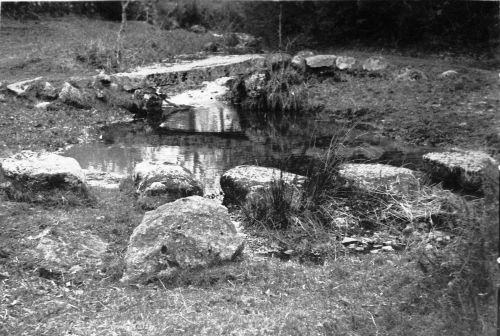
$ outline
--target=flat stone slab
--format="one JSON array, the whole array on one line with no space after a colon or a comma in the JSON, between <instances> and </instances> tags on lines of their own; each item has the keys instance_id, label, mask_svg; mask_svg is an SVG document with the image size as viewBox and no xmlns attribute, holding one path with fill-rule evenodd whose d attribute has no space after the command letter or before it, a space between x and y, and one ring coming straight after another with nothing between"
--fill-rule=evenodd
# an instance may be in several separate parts
<instances>
[{"instance_id":1,"label":"flat stone slab","mask_svg":"<svg viewBox=\"0 0 500 336\"><path fill-rule=\"evenodd\" d=\"M214 56L205 59L169 64L157 64L145 67L141 67L132 72L118 73L110 76L112 82L123 86L125 90L131 90L147 86L162 86L180 83L186 81L200 83L203 81L210 81L222 77L233 76L250 72L256 68L264 66L265 59L262 55L254 54L249 54L245 55L236 55Z\"/></svg>"},{"instance_id":2,"label":"flat stone slab","mask_svg":"<svg viewBox=\"0 0 500 336\"><path fill-rule=\"evenodd\" d=\"M224 200L224 204L234 203L239 204L244 201L249 193L261 189L265 189L270 187L272 183L280 180L284 181L286 185L299 187L304 183L306 178L303 176L283 171L276 168L271 168L258 166L242 165L233 168L225 172L222 176L220 181L222 189L225 195Z\"/></svg>"},{"instance_id":3,"label":"flat stone slab","mask_svg":"<svg viewBox=\"0 0 500 336\"><path fill-rule=\"evenodd\" d=\"M487 170L496 172L496 176L488 177L494 180L498 180L498 169L487 169L499 165L493 158L484 152L476 151L453 151L451 152L434 152L423 155L424 168L429 175L436 181L442 181L449 184L461 187L470 191L479 191L483 186L485 179L488 178L485 174Z\"/></svg>"},{"instance_id":4,"label":"flat stone slab","mask_svg":"<svg viewBox=\"0 0 500 336\"><path fill-rule=\"evenodd\" d=\"M339 176L355 187L365 191L374 192L394 193L396 194L407 193L419 185L419 173L410 169L381 164L343 164L339 170Z\"/></svg>"}]
</instances>

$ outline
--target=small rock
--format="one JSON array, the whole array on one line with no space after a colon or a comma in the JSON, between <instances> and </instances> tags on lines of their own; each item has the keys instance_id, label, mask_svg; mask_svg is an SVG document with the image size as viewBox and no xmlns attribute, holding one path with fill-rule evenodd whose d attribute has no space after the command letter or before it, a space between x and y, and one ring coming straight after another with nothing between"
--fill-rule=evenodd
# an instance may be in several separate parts
<instances>
[{"instance_id":1,"label":"small rock","mask_svg":"<svg viewBox=\"0 0 500 336\"><path fill-rule=\"evenodd\" d=\"M344 245L346 245L354 243L359 243L362 241L356 238L348 237L346 237L340 242Z\"/></svg>"},{"instance_id":2,"label":"small rock","mask_svg":"<svg viewBox=\"0 0 500 336\"><path fill-rule=\"evenodd\" d=\"M339 70L349 70L353 68L356 62L356 59L353 57L344 56L340 56L338 57L337 57L335 62L336 66Z\"/></svg>"},{"instance_id":3,"label":"small rock","mask_svg":"<svg viewBox=\"0 0 500 336\"><path fill-rule=\"evenodd\" d=\"M192 25L189 30L192 32L199 34L203 34L207 32L207 29L204 27L200 25Z\"/></svg>"},{"instance_id":4,"label":"small rock","mask_svg":"<svg viewBox=\"0 0 500 336\"><path fill-rule=\"evenodd\" d=\"M393 252L394 250L395 249L391 246L384 246L380 249L383 251L388 252Z\"/></svg>"},{"instance_id":5,"label":"small rock","mask_svg":"<svg viewBox=\"0 0 500 336\"><path fill-rule=\"evenodd\" d=\"M292 66L299 70L304 71L306 68L306 64L305 59L308 57L314 56L314 52L310 51L299 51L291 60L291 62Z\"/></svg>"},{"instance_id":6,"label":"small rock","mask_svg":"<svg viewBox=\"0 0 500 336\"><path fill-rule=\"evenodd\" d=\"M335 67L336 63L337 56L333 55L315 55L317 56L312 56L305 58L305 61L308 68L313 69L327 68L331 68Z\"/></svg>"},{"instance_id":7,"label":"small rock","mask_svg":"<svg viewBox=\"0 0 500 336\"><path fill-rule=\"evenodd\" d=\"M412 81L425 80L428 78L427 77L423 71L417 69L413 69L409 67L405 68L396 75L396 80L405 81Z\"/></svg>"},{"instance_id":8,"label":"small rock","mask_svg":"<svg viewBox=\"0 0 500 336\"><path fill-rule=\"evenodd\" d=\"M6 102L7 100L5 95L4 94L0 94L0 102Z\"/></svg>"},{"instance_id":9,"label":"small rock","mask_svg":"<svg viewBox=\"0 0 500 336\"><path fill-rule=\"evenodd\" d=\"M248 98L257 98L261 96L261 95L265 93L265 88L267 81L267 77L265 72L255 72L244 79L245 92Z\"/></svg>"},{"instance_id":10,"label":"small rock","mask_svg":"<svg viewBox=\"0 0 500 336\"><path fill-rule=\"evenodd\" d=\"M52 104L49 102L40 102L35 105L35 108L43 110L47 110L47 108Z\"/></svg>"},{"instance_id":11,"label":"small rock","mask_svg":"<svg viewBox=\"0 0 500 336\"><path fill-rule=\"evenodd\" d=\"M44 77L39 77L32 79L14 83L9 85L7 85L7 89L19 96L23 96L23 95L27 94L28 91L40 82L43 78Z\"/></svg>"},{"instance_id":12,"label":"small rock","mask_svg":"<svg viewBox=\"0 0 500 336\"><path fill-rule=\"evenodd\" d=\"M388 67L389 64L385 58L381 56L372 56L364 61L362 66L363 70L371 72L378 72L384 70Z\"/></svg>"},{"instance_id":13,"label":"small rock","mask_svg":"<svg viewBox=\"0 0 500 336\"><path fill-rule=\"evenodd\" d=\"M41 98L45 98L51 100L51 99L55 99L58 97L58 93L56 88L49 82L46 81L41 89L39 93L39 95Z\"/></svg>"},{"instance_id":14,"label":"small rock","mask_svg":"<svg viewBox=\"0 0 500 336\"><path fill-rule=\"evenodd\" d=\"M59 99L66 104L81 108L86 108L91 107L86 96L78 89L67 82L65 82L59 94Z\"/></svg>"},{"instance_id":15,"label":"small rock","mask_svg":"<svg viewBox=\"0 0 500 336\"><path fill-rule=\"evenodd\" d=\"M438 78L447 78L454 77L458 75L458 72L454 70L447 70L438 75Z\"/></svg>"}]
</instances>

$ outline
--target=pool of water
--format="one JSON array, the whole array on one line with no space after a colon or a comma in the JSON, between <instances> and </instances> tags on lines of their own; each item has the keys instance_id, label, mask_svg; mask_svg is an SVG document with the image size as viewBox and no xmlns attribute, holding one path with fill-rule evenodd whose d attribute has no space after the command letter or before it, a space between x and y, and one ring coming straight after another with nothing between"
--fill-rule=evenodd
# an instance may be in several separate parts
<instances>
[{"instance_id":1,"label":"pool of water","mask_svg":"<svg viewBox=\"0 0 500 336\"><path fill-rule=\"evenodd\" d=\"M249 140L240 133L232 134L221 133L217 134L191 133L157 134L153 132L128 132L124 131L114 134L111 142L109 133L106 137L107 142L99 142L87 144L75 145L67 150L63 155L75 158L84 169L116 173L123 175L130 175L136 164L142 161L152 160L177 164L191 171L204 185L206 193L216 193L220 191L219 180L224 171L238 165L245 164L263 164L278 154L272 150L271 146Z\"/></svg>"},{"instance_id":2,"label":"pool of water","mask_svg":"<svg viewBox=\"0 0 500 336\"><path fill-rule=\"evenodd\" d=\"M257 129L244 129L238 110L216 98L228 90L218 81L207 83L204 88L185 92L169 99L169 103L191 106L167 116L158 130L153 130L144 122L116 124L103 130L101 142L75 145L67 150L64 155L75 158L84 169L130 176L136 164L142 161L152 160L177 164L191 171L204 185L205 194L220 193L220 178L224 171L238 165L249 164L268 166L277 166L283 155L265 136L260 136ZM370 162L378 162L418 169L421 156L427 150L420 148L407 148L395 146L392 142L382 142L377 140L375 146L345 148L344 155L353 161L363 161L374 157ZM293 160L288 160L287 170L297 173L304 173L299 166L321 153L321 149L312 149L305 153L298 143L296 148L288 148L288 152L296 155ZM296 143L293 138L287 144Z\"/></svg>"}]
</instances>

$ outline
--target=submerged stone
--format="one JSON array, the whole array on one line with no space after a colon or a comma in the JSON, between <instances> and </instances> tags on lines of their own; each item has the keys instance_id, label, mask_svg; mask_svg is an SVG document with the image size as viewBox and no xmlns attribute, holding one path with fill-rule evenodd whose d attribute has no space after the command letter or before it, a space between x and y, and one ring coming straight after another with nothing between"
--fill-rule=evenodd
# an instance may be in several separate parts
<instances>
[{"instance_id":1,"label":"submerged stone","mask_svg":"<svg viewBox=\"0 0 500 336\"><path fill-rule=\"evenodd\" d=\"M238 233L230 217L226 208L215 201L196 196L191 196L163 205L155 210L146 213L140 225L133 230L125 257L126 270L121 282L142 282L153 278L172 275L176 271L189 269L204 268L226 261L231 261L242 252L244 245L243 239Z\"/></svg>"}]
</instances>

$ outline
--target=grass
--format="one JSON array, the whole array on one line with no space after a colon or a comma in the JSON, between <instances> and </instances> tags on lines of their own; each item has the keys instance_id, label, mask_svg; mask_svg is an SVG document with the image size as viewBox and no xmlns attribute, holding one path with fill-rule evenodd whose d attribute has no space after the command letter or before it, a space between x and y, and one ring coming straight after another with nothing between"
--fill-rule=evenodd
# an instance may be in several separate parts
<instances>
[{"instance_id":1,"label":"grass","mask_svg":"<svg viewBox=\"0 0 500 336\"><path fill-rule=\"evenodd\" d=\"M169 59L179 54L193 54L202 50L205 44L216 39L210 34L197 34L181 29L167 31L158 29L143 22L129 21L123 34L122 60L119 64L116 55L117 34L121 23L75 17L64 17L58 19L54 18L35 21L20 22L9 19L3 19L0 31L0 41L2 45L0 67L3 75L2 80L15 81L41 76L47 76L51 78L66 78L72 76L81 76L85 74L95 74L95 69L105 69L112 72L121 71L142 65ZM43 39L37 38L43 34Z\"/></svg>"},{"instance_id":2,"label":"grass","mask_svg":"<svg viewBox=\"0 0 500 336\"><path fill-rule=\"evenodd\" d=\"M332 260L342 259L348 250L337 242L344 237L366 237L377 240L396 240L403 255L421 271L414 278L414 287L404 294L406 301L397 309L404 309L398 316L408 314L406 318L399 319L389 316L396 313L393 307L385 309L383 315L385 332L392 335L393 329L402 334L433 334L439 330L449 335L492 334L491 324L494 320L496 266L494 262L498 245L498 181L496 167L491 167L488 183L488 195L485 199L467 200L437 186L422 185L406 194L393 194L344 189L336 176L338 164L342 162L335 154L341 142L336 142L336 146L331 146L324 157L324 167L307 176L306 187L294 196L281 180L277 180L268 191L261 191L259 197L250 197L243 209L244 222L253 234L262 237L268 246L276 246L276 255L283 259L326 265ZM427 325L423 330L403 322L409 316ZM431 318L429 312L439 312L439 317ZM399 279L406 279L407 273ZM378 328L374 318L373 325Z\"/></svg>"},{"instance_id":3,"label":"grass","mask_svg":"<svg viewBox=\"0 0 500 336\"><path fill-rule=\"evenodd\" d=\"M326 109L300 126L289 123L282 131L299 133L309 140L313 132L319 145L331 148L308 173L311 181L304 194L275 185L268 194L262 194L253 217L254 223L246 228L247 244L245 256L237 262L205 270L181 272L177 277L135 286L125 286L119 282L123 271L123 257L129 237L145 213L136 206L130 183L125 182L120 190L89 189L96 202L79 204L16 202L2 198L0 205L0 335L166 335L494 335L493 256L497 245L498 201L498 191L487 192L484 201L462 203L451 198L449 192L436 187L422 187L411 197L345 191L334 173L340 161L336 152L346 140L330 142L333 130L350 123L383 125L384 133L420 144L427 138L434 143L465 144L476 148L494 128L491 109L497 104L492 74L466 68L458 68L465 76L455 80L435 81L435 74L452 66L419 61L431 81L395 84L388 76L375 78L347 76L340 82L325 78L307 80L307 105L323 105ZM95 66L113 67L113 43L118 24L93 20L65 18L59 21L28 22L2 21L0 70L7 82L43 75L62 81L73 75L95 74ZM52 150L95 137L86 128L105 125L128 115L119 109L78 109L61 105L47 111L33 109L33 103L5 93L6 101L0 103L1 156L23 149ZM196 52L207 36L188 33L184 31L157 32L139 23L129 23L128 50L124 53L125 67L183 52ZM402 249L389 253L353 253L339 242L342 237L355 235L397 241ZM59 267L45 259L37 247L44 232L51 240L64 242L70 265ZM277 94L290 95L294 75L278 71L271 82ZM96 259L93 253L84 253L81 244L106 242L106 248ZM270 102L279 109L293 105L275 95ZM449 244L438 243L434 237L440 232L451 237ZM392 64L408 63L407 59L391 59ZM242 216L233 212L233 220L243 220ZM84 62L77 61L77 54L86 57ZM424 133L428 125L436 134ZM291 147L291 143L282 138L284 145Z\"/></svg>"}]
</instances>

